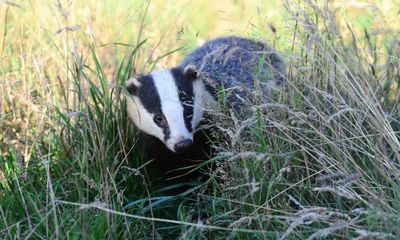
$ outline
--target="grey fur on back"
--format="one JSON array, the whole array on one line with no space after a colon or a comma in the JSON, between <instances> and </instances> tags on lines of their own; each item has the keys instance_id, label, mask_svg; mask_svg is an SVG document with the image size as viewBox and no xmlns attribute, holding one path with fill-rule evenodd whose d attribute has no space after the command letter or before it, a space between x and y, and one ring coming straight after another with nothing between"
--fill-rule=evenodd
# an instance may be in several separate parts
<instances>
[{"instance_id":1,"label":"grey fur on back","mask_svg":"<svg viewBox=\"0 0 400 240\"><path fill-rule=\"evenodd\" d=\"M265 94L269 94L273 89L284 84L285 80L285 65L283 60L274 49L262 42L235 36L228 36L215 39L207 42L202 46L196 49L187 56L181 64L181 67L193 66L198 72L201 79L205 82L207 90L215 96L219 85L230 91L231 101L237 101L238 98L249 98L249 93L258 88Z\"/></svg>"}]
</instances>

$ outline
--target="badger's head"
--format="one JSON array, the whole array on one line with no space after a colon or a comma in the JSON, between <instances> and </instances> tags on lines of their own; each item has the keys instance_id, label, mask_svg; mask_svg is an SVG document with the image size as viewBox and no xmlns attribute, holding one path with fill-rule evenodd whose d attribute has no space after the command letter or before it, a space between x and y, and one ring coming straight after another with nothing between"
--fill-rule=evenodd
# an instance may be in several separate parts
<instances>
[{"instance_id":1,"label":"badger's head","mask_svg":"<svg viewBox=\"0 0 400 240\"><path fill-rule=\"evenodd\" d=\"M146 75L142 75L136 78L129 79L126 84L127 96L127 109L130 117L141 131L156 137L160 140L173 152L182 152L193 144L193 134L203 115L203 91L204 87L198 78L197 73L192 66L184 69L178 67L175 68L156 71Z\"/></svg>"}]
</instances>

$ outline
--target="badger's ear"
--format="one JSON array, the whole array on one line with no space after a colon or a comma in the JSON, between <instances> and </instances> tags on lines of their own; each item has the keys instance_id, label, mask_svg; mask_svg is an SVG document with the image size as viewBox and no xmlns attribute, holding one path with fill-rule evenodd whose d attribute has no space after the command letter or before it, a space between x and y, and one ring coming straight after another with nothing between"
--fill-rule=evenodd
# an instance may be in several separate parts
<instances>
[{"instance_id":1,"label":"badger's ear","mask_svg":"<svg viewBox=\"0 0 400 240\"><path fill-rule=\"evenodd\" d=\"M184 76L191 80L195 80L199 78L199 73L197 69L196 69L194 65L189 65L185 67L183 71Z\"/></svg>"},{"instance_id":2,"label":"badger's ear","mask_svg":"<svg viewBox=\"0 0 400 240\"><path fill-rule=\"evenodd\" d=\"M140 85L140 84L137 78L133 77L134 78L130 78L126 83L126 90L132 95L137 95Z\"/></svg>"}]
</instances>

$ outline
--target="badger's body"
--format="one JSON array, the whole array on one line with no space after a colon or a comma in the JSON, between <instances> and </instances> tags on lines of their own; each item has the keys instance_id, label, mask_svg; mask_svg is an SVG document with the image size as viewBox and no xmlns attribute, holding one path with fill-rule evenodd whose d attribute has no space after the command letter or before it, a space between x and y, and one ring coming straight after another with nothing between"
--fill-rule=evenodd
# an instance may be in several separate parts
<instances>
[{"instance_id":1,"label":"badger's body","mask_svg":"<svg viewBox=\"0 0 400 240\"><path fill-rule=\"evenodd\" d=\"M212 94L215 99L218 93L216 90L220 85L225 89L230 89L234 90L231 95L239 94L240 97L245 97L244 91L250 90L254 90L256 84L260 84L260 90L267 94L276 87L284 83L284 76L285 66L283 61L272 48L264 43L245 38L237 37L225 37L206 42L203 46L196 49L185 58L180 66L183 69L190 67L194 68L199 74L199 77L204 81L207 91Z\"/></svg>"},{"instance_id":2,"label":"badger's body","mask_svg":"<svg viewBox=\"0 0 400 240\"><path fill-rule=\"evenodd\" d=\"M214 104L218 98L219 91L223 90L228 97L229 106L237 110L243 100L251 99L252 92L256 89L266 94L284 82L284 62L273 49L264 43L245 38L230 36L209 41L189 54L179 66L168 69L160 70L133 78L127 81L127 90L129 94L127 98L127 107L130 117L138 128L159 145L165 146L166 153L156 151L167 157L152 153L158 160L168 164L170 157L183 158L190 158L190 152L198 152L195 148L199 146L195 133L203 117L204 111Z\"/></svg>"}]
</instances>

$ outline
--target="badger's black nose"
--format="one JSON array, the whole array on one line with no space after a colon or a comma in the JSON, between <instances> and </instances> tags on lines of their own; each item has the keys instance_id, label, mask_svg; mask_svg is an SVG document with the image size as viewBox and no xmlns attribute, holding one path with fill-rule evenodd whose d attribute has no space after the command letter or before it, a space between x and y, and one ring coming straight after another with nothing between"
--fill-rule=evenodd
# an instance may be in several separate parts
<instances>
[{"instance_id":1,"label":"badger's black nose","mask_svg":"<svg viewBox=\"0 0 400 240\"><path fill-rule=\"evenodd\" d=\"M189 139L186 139L181 141L176 144L175 145L174 149L176 153L182 152L186 150L192 145L193 145L193 141Z\"/></svg>"}]
</instances>

